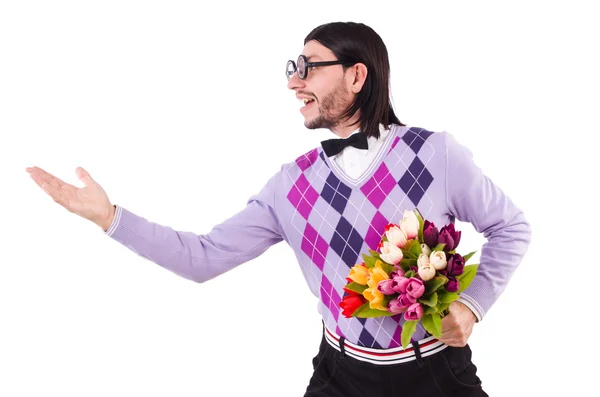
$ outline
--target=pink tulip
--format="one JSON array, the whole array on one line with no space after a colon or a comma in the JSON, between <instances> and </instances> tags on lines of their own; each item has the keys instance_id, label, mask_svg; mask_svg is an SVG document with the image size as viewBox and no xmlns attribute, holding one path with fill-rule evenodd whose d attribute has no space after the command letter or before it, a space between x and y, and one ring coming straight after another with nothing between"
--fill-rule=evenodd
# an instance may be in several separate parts
<instances>
[{"instance_id":1,"label":"pink tulip","mask_svg":"<svg viewBox=\"0 0 600 397\"><path fill-rule=\"evenodd\" d=\"M422 280L417 278L410 278L408 283L406 286L406 294L413 297L415 300L419 298L424 294L425 288L424 284Z\"/></svg>"},{"instance_id":2,"label":"pink tulip","mask_svg":"<svg viewBox=\"0 0 600 397\"><path fill-rule=\"evenodd\" d=\"M407 310L414 302L411 302L405 295L401 295L391 300L388 305L388 309L391 313L398 314L403 312Z\"/></svg>"},{"instance_id":3,"label":"pink tulip","mask_svg":"<svg viewBox=\"0 0 600 397\"><path fill-rule=\"evenodd\" d=\"M409 282L409 278L407 278L403 276L397 276L392 279L393 282L391 286L394 291L402 294L406 293L406 286L407 286Z\"/></svg>"},{"instance_id":4,"label":"pink tulip","mask_svg":"<svg viewBox=\"0 0 600 397\"><path fill-rule=\"evenodd\" d=\"M404 318L406 321L417 320L421 319L423 315L423 308L420 303L413 303L412 305L408 307L404 313Z\"/></svg>"},{"instance_id":5,"label":"pink tulip","mask_svg":"<svg viewBox=\"0 0 600 397\"><path fill-rule=\"evenodd\" d=\"M391 279L386 279L379 282L377 288L379 291L386 295L392 295L396 293L396 291L392 288L393 280Z\"/></svg>"}]
</instances>

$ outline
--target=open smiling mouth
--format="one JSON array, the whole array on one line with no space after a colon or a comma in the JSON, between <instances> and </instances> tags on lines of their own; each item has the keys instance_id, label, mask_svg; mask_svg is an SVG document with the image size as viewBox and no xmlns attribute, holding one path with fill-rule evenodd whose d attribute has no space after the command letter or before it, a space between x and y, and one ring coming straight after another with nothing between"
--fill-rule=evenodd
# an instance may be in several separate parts
<instances>
[{"instance_id":1,"label":"open smiling mouth","mask_svg":"<svg viewBox=\"0 0 600 397\"><path fill-rule=\"evenodd\" d=\"M307 111L310 108L314 106L314 104L315 100L313 99L305 98L300 100L302 105L300 111L303 112Z\"/></svg>"}]
</instances>

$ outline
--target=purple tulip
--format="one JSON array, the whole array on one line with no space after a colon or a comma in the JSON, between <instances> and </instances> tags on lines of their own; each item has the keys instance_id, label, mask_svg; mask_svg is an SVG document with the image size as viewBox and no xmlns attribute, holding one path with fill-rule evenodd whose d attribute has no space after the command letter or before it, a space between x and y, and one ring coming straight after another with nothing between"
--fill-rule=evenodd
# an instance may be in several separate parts
<instances>
[{"instance_id":1,"label":"purple tulip","mask_svg":"<svg viewBox=\"0 0 600 397\"><path fill-rule=\"evenodd\" d=\"M396 293L396 291L392 288L393 280L391 279L387 279L380 281L377 286L378 291L379 291L386 295L392 295Z\"/></svg>"},{"instance_id":2,"label":"purple tulip","mask_svg":"<svg viewBox=\"0 0 600 397\"><path fill-rule=\"evenodd\" d=\"M415 320L419 320L423 315L423 308L420 303L414 303L405 311L404 316L405 320L408 321Z\"/></svg>"},{"instance_id":3,"label":"purple tulip","mask_svg":"<svg viewBox=\"0 0 600 397\"><path fill-rule=\"evenodd\" d=\"M425 288L424 284L422 280L417 278L410 278L408 283L406 286L406 294L411 297L415 299L415 301L422 296L425 290Z\"/></svg>"},{"instance_id":4,"label":"purple tulip","mask_svg":"<svg viewBox=\"0 0 600 397\"><path fill-rule=\"evenodd\" d=\"M461 235L461 231L456 231L453 223L449 223L451 224L445 226L440 230L438 238L438 244L446 244L443 250L447 252L454 250L458 245L460 241Z\"/></svg>"},{"instance_id":5,"label":"purple tulip","mask_svg":"<svg viewBox=\"0 0 600 397\"><path fill-rule=\"evenodd\" d=\"M450 276L449 279L448 283L445 286L446 290L449 292L456 292L459 290L460 286L459 280L458 280L452 276Z\"/></svg>"},{"instance_id":6,"label":"purple tulip","mask_svg":"<svg viewBox=\"0 0 600 397\"><path fill-rule=\"evenodd\" d=\"M465 265L465 261L463 257L459 254L455 252L450 258L447 265L448 273L452 276L458 276L462 274L464 270Z\"/></svg>"},{"instance_id":7,"label":"purple tulip","mask_svg":"<svg viewBox=\"0 0 600 397\"><path fill-rule=\"evenodd\" d=\"M424 220L423 233L424 243L432 249L438 244L439 231L438 230L434 223L427 220Z\"/></svg>"},{"instance_id":8,"label":"purple tulip","mask_svg":"<svg viewBox=\"0 0 600 397\"><path fill-rule=\"evenodd\" d=\"M414 302L412 302L408 299L406 295L402 294L399 296L391 300L388 305L388 309L391 313L398 314L403 312L407 310Z\"/></svg>"}]
</instances>

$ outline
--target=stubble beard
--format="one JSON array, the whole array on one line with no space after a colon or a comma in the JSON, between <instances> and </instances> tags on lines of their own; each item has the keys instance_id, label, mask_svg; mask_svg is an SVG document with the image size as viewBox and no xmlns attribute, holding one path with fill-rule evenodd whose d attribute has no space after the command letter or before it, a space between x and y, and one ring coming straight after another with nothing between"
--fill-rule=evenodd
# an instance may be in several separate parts
<instances>
[{"instance_id":1,"label":"stubble beard","mask_svg":"<svg viewBox=\"0 0 600 397\"><path fill-rule=\"evenodd\" d=\"M331 92L324 97L318 104L319 115L313 119L305 122L305 127L309 129L316 129L323 128L332 129L340 125L343 121L343 110L346 109L346 98L348 93L342 80L339 85Z\"/></svg>"}]
</instances>

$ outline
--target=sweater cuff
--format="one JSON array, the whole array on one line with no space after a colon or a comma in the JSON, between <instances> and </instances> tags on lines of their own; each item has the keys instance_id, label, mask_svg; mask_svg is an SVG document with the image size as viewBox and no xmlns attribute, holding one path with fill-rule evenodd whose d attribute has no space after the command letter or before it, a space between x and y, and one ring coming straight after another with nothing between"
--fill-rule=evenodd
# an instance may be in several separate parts
<instances>
[{"instance_id":1,"label":"sweater cuff","mask_svg":"<svg viewBox=\"0 0 600 397\"><path fill-rule=\"evenodd\" d=\"M477 323L481 321L483 317L483 311L479 305L473 298L468 295L461 293L458 298L457 301L463 304L469 308L473 313L477 319Z\"/></svg>"},{"instance_id":2,"label":"sweater cuff","mask_svg":"<svg viewBox=\"0 0 600 397\"><path fill-rule=\"evenodd\" d=\"M103 233L109 237L111 237L119 225L121 219L122 211L122 207L115 205L115 212L112 223L111 224L108 229Z\"/></svg>"}]
</instances>

